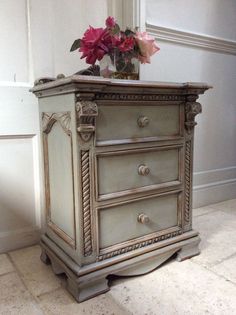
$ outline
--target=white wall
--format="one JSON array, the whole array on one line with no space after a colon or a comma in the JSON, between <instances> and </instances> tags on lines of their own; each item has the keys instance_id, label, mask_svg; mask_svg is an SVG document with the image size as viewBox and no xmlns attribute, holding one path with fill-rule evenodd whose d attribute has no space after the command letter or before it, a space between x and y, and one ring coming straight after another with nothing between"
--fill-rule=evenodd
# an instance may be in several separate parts
<instances>
[{"instance_id":1,"label":"white wall","mask_svg":"<svg viewBox=\"0 0 236 315\"><path fill-rule=\"evenodd\" d=\"M95 27L99 27L104 26L108 8L106 0L47 0L30 0L31 30L31 36L34 70L34 78L45 76L55 76L62 73L66 75L70 75L88 66L85 61L80 59L81 54L76 51L70 52L71 46L74 40L81 37L90 24Z\"/></svg>"},{"instance_id":2,"label":"white wall","mask_svg":"<svg viewBox=\"0 0 236 315\"><path fill-rule=\"evenodd\" d=\"M42 187L42 181L40 181L40 170L39 119L37 98L28 92L35 79L42 76L54 77L60 73L70 75L87 66L84 61L80 60L80 56L77 52L71 53L69 51L73 41L81 36L90 23L95 26L103 25L107 15L107 0L101 0L94 1L89 0L0 0L0 137L0 244L0 252L11 250L38 242L44 218Z\"/></svg>"},{"instance_id":3,"label":"white wall","mask_svg":"<svg viewBox=\"0 0 236 315\"><path fill-rule=\"evenodd\" d=\"M231 198L236 198L236 103L235 95L236 77L236 25L235 17L236 13L236 2L232 0L221 1L217 0L180 0L176 1L170 0L146 0L146 16L147 30L156 36L161 50L153 57L151 65L142 66L142 78L150 80L183 82L188 81L206 82L214 87L208 91L199 99L203 106L203 113L197 117L198 126L195 131L194 178L194 203L195 207Z\"/></svg>"},{"instance_id":4,"label":"white wall","mask_svg":"<svg viewBox=\"0 0 236 315\"><path fill-rule=\"evenodd\" d=\"M196 33L229 39L236 40L235 25L236 7L235 0L191 0L146 0L146 21L150 24L168 27L174 29L187 31L192 33Z\"/></svg>"}]
</instances>

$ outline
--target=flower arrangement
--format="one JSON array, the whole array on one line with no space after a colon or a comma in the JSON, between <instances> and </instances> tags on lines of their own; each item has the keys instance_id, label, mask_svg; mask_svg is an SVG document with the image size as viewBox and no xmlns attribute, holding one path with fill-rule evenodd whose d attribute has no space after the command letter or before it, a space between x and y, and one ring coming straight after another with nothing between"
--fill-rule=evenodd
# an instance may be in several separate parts
<instances>
[{"instance_id":1,"label":"flower arrangement","mask_svg":"<svg viewBox=\"0 0 236 315\"><path fill-rule=\"evenodd\" d=\"M85 32L82 39L75 40L71 48L71 52L78 49L82 54L81 59L86 57L86 63L93 65L98 61L100 61L101 75L105 77L110 77L127 78L127 74L136 72L137 68L137 62L146 63L150 63L150 57L160 49L156 44L155 40L145 32L133 31L127 27L123 32L119 27L114 18L109 16L106 20L106 28L95 28L91 26ZM137 79L137 77L130 77Z\"/></svg>"}]
</instances>

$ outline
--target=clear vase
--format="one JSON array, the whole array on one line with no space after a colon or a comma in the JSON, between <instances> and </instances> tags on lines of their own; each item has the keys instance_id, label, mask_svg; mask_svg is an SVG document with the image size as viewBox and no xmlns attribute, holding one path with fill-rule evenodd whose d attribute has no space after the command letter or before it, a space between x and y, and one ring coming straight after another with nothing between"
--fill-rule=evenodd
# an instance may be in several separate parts
<instances>
[{"instance_id":1,"label":"clear vase","mask_svg":"<svg viewBox=\"0 0 236 315\"><path fill-rule=\"evenodd\" d=\"M104 56L100 62L100 74L102 77L109 78L119 79L134 80L138 80L139 78L139 61L138 59L133 57L128 54L117 52L112 53L114 54L108 55L104 55Z\"/></svg>"}]
</instances>

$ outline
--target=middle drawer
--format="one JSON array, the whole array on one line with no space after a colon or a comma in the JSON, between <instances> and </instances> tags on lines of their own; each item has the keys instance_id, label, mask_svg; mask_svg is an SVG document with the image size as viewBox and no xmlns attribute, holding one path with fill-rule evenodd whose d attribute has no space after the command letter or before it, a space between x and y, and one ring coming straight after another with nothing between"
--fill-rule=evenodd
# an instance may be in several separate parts
<instances>
[{"instance_id":1,"label":"middle drawer","mask_svg":"<svg viewBox=\"0 0 236 315\"><path fill-rule=\"evenodd\" d=\"M97 200L104 200L141 192L147 190L162 188L179 185L182 181L181 174L182 162L183 146L181 145L165 147L156 147L141 149L135 149L122 151L98 153L96 156L96 194Z\"/></svg>"}]
</instances>

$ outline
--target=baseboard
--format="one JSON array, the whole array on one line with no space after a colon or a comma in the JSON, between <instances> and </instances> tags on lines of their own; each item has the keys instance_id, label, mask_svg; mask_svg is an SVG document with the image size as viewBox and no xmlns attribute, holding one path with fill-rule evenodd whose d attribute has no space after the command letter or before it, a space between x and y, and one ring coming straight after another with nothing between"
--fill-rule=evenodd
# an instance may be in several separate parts
<instances>
[{"instance_id":1,"label":"baseboard","mask_svg":"<svg viewBox=\"0 0 236 315\"><path fill-rule=\"evenodd\" d=\"M3 253L21 248L33 245L39 243L41 232L41 230L37 227L29 227L31 228L20 229L20 230L4 232L0 233L0 253Z\"/></svg>"},{"instance_id":2,"label":"baseboard","mask_svg":"<svg viewBox=\"0 0 236 315\"><path fill-rule=\"evenodd\" d=\"M193 188L193 208L196 208L223 201L225 200L232 199L236 198L236 167L229 167L227 168L217 169L194 173Z\"/></svg>"}]
</instances>

